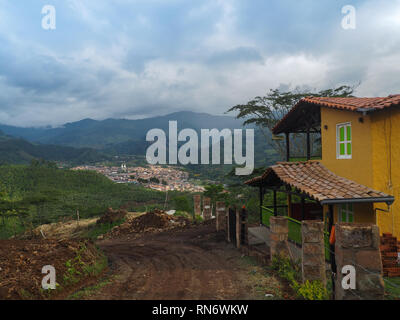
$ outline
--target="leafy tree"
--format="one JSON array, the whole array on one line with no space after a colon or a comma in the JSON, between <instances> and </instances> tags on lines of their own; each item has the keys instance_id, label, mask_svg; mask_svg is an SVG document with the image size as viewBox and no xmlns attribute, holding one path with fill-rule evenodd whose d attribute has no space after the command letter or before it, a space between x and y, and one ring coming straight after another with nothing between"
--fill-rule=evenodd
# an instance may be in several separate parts
<instances>
[{"instance_id":1,"label":"leafy tree","mask_svg":"<svg viewBox=\"0 0 400 320\"><path fill-rule=\"evenodd\" d=\"M266 96L258 96L244 104L240 104L232 107L225 113L233 112L237 112L236 118L245 120L243 125L254 124L259 128L274 149L280 154L281 158L284 158L286 152L285 141L270 139L270 135L273 127L277 124L300 99L308 96L335 97L348 97L352 95L356 86L350 86L344 85L333 89L329 89L316 92L312 92L308 90L301 90L299 87L292 91L282 92L278 89L270 90ZM297 143L292 146L298 150L304 150L304 139L299 139L299 134L293 136L292 140Z\"/></svg>"},{"instance_id":2,"label":"leafy tree","mask_svg":"<svg viewBox=\"0 0 400 320\"><path fill-rule=\"evenodd\" d=\"M151 177L150 179L150 183L151 182L159 184L160 182L160 180L159 179L155 177Z\"/></svg>"}]
</instances>

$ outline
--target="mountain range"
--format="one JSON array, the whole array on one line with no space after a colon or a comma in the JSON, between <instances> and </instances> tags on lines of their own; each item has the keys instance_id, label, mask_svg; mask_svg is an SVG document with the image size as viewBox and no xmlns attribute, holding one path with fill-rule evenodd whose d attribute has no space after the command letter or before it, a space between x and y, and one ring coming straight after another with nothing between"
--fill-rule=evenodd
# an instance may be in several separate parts
<instances>
[{"instance_id":1,"label":"mountain range","mask_svg":"<svg viewBox=\"0 0 400 320\"><path fill-rule=\"evenodd\" d=\"M150 129L157 128L162 129L168 134L169 121L177 120L178 126L178 131L188 127L200 133L200 129L243 129L242 121L229 116L222 116L183 111L161 116L137 120L117 119L96 120L90 119L85 119L75 122L67 123L59 127L19 127L0 124L0 129L6 134L13 137L16 148L12 149L10 141L4 145L3 151L7 149L14 154L17 159L19 154L26 158L46 153L48 160L83 158L104 158L105 154L110 155L126 154L135 155L145 155L146 149L149 144L146 140L146 134ZM255 154L256 162L270 163L268 158L272 158L271 162L276 159L276 155L268 144L265 138L259 130L255 130ZM39 152L44 149L49 152Z\"/></svg>"}]
</instances>

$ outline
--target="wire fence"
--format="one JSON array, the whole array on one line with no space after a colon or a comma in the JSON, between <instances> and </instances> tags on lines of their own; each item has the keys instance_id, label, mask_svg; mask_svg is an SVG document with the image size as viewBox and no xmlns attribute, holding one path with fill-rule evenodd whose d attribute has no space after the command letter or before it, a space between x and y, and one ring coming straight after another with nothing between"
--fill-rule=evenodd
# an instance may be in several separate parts
<instances>
[{"instance_id":1,"label":"wire fence","mask_svg":"<svg viewBox=\"0 0 400 320\"><path fill-rule=\"evenodd\" d=\"M382 277L385 285L385 293L395 299L400 299L400 285L384 277ZM354 267L358 267L364 271L366 273L378 276L382 276L382 274L381 273L373 272L367 269L361 265L357 263L356 263L352 258L348 264L349 265L353 265ZM336 254L330 248L330 247L325 245L325 250L329 253ZM347 291L361 299L363 299L358 295L357 295L355 291L351 289L347 290ZM398 290L399 292L393 292L394 290ZM336 271L339 272L341 271Z\"/></svg>"},{"instance_id":2,"label":"wire fence","mask_svg":"<svg viewBox=\"0 0 400 320\"><path fill-rule=\"evenodd\" d=\"M287 216L283 216L288 219L288 223L289 231L288 238L292 241L301 246L302 242L301 227L301 222ZM383 278L386 293L395 299L400 299L400 277L398 284L384 277ZM330 245L329 238L330 234L328 231L324 231L325 257L326 261L332 263L331 258L331 253L334 258L335 252L330 249ZM262 206L262 222L264 226L270 227L270 217L275 215L272 209ZM354 260L350 262L351 264L358 267L365 272L374 275L381 276L380 273L373 272L358 264ZM349 292L355 296L361 299L361 297L353 290L349 289Z\"/></svg>"}]
</instances>

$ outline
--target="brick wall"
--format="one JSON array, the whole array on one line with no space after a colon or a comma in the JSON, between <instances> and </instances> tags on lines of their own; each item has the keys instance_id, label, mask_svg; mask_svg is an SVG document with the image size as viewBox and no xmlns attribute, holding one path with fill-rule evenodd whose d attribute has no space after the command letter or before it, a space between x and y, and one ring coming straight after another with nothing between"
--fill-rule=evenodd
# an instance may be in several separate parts
<instances>
[{"instance_id":1,"label":"brick wall","mask_svg":"<svg viewBox=\"0 0 400 320\"><path fill-rule=\"evenodd\" d=\"M392 236L392 234L388 233L384 233L380 240L380 249L382 257L383 271L384 276L391 277L400 277L400 265L398 259L398 255L400 251L400 243L397 238Z\"/></svg>"}]
</instances>

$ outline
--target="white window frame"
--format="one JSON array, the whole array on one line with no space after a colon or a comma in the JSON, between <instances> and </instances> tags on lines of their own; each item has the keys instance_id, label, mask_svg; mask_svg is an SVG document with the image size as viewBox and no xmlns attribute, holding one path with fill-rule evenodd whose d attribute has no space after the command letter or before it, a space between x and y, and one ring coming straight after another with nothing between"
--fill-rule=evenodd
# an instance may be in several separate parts
<instances>
[{"instance_id":1,"label":"white window frame","mask_svg":"<svg viewBox=\"0 0 400 320\"><path fill-rule=\"evenodd\" d=\"M354 223L355 222L354 217L354 204L350 204L352 205L352 209L349 208L350 203L345 203L347 204L342 204L338 206L338 221L341 222L349 222L349 216L352 215L352 222L350 223ZM346 221L343 221L342 218L342 214L345 213L346 215Z\"/></svg>"},{"instance_id":2,"label":"white window frame","mask_svg":"<svg viewBox=\"0 0 400 320\"><path fill-rule=\"evenodd\" d=\"M337 159L352 159L353 149L353 145L352 141L353 135L352 125L350 121L345 123L340 123L336 125L336 155ZM340 155L340 143L341 145L340 136L340 130L341 126L345 128L345 140L342 142L345 146L345 155ZM351 130L351 139L347 141L347 129L346 131L347 126L350 126ZM347 153L347 144L350 143L351 145L351 153L349 156Z\"/></svg>"}]
</instances>

